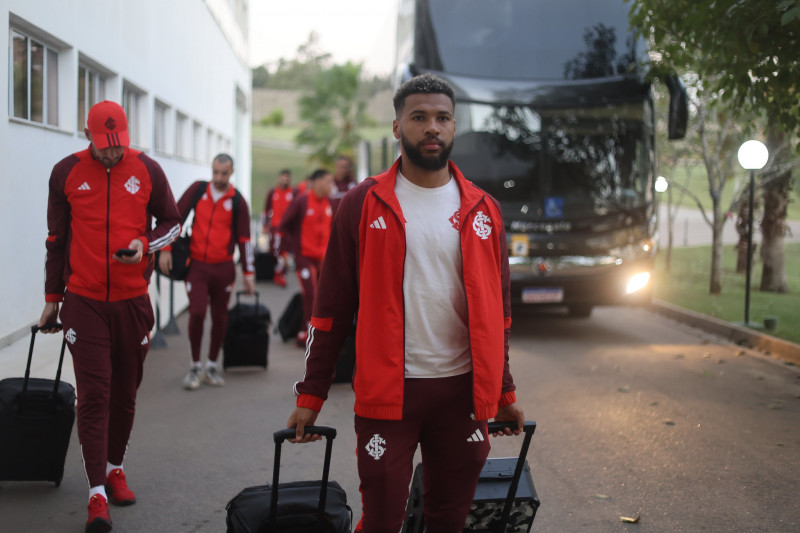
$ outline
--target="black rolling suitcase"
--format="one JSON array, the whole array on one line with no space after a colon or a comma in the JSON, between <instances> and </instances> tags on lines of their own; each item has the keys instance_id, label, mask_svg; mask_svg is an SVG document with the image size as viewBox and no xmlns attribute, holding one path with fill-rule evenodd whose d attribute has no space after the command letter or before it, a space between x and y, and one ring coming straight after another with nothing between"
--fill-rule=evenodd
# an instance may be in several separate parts
<instances>
[{"instance_id":1,"label":"black rolling suitcase","mask_svg":"<svg viewBox=\"0 0 800 533\"><path fill-rule=\"evenodd\" d=\"M64 464L75 416L75 390L72 385L60 380L65 348L63 340L55 380L30 377L30 372L35 336L38 330L37 326L31 326L32 335L24 378L8 378L0 381L0 480L19 481L52 481L58 487L63 477ZM47 329L54 326L48 324Z\"/></svg>"},{"instance_id":2,"label":"black rolling suitcase","mask_svg":"<svg viewBox=\"0 0 800 533\"><path fill-rule=\"evenodd\" d=\"M303 301L301 292L297 292L290 300L280 317L277 324L276 329L284 342L295 338L300 330L304 327L303 322Z\"/></svg>"},{"instance_id":3,"label":"black rolling suitcase","mask_svg":"<svg viewBox=\"0 0 800 533\"><path fill-rule=\"evenodd\" d=\"M331 458L332 442L336 435L336 429L323 426L308 426L306 432L326 436L326 445L322 480L279 483L281 448L283 441L295 437L295 429L289 428L274 433L275 449L272 484L245 488L226 505L226 516L227 533L291 532L296 533L351 533L352 511L348 505L345 492L337 482L328 480Z\"/></svg>"},{"instance_id":4,"label":"black rolling suitcase","mask_svg":"<svg viewBox=\"0 0 800 533\"><path fill-rule=\"evenodd\" d=\"M536 425L534 421L526 421L523 429L524 437L520 453L517 458L488 458L481 472L474 499L465 524L463 532L506 533L504 532L525 533L530 531L537 510L540 502L535 490L526 456ZM423 511L424 507L422 465L415 467L407 507L407 516L402 529L402 533L420 533L424 531ZM500 431L507 426L508 422L489 422L488 433Z\"/></svg>"},{"instance_id":5,"label":"black rolling suitcase","mask_svg":"<svg viewBox=\"0 0 800 533\"><path fill-rule=\"evenodd\" d=\"M226 334L223 346L223 369L233 367L260 366L266 370L269 345L269 329L271 318L268 308L259 303L259 294L255 291L255 303L240 303L240 296L246 292L240 291L236 293L236 304L229 310Z\"/></svg>"},{"instance_id":6,"label":"black rolling suitcase","mask_svg":"<svg viewBox=\"0 0 800 533\"><path fill-rule=\"evenodd\" d=\"M268 281L274 279L274 271L276 264L275 257L269 252L256 251L255 256L255 279L258 281Z\"/></svg>"}]
</instances>

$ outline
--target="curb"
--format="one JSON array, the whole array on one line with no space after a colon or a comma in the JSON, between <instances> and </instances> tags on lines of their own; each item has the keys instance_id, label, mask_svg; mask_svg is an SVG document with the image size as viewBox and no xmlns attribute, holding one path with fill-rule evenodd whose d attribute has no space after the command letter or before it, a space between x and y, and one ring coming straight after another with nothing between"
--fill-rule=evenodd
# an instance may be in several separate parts
<instances>
[{"instance_id":1,"label":"curb","mask_svg":"<svg viewBox=\"0 0 800 533\"><path fill-rule=\"evenodd\" d=\"M652 311L693 327L718 335L736 344L758 350L778 359L800 366L800 345L742 326L736 325L711 316L701 314L663 301L654 299L650 305Z\"/></svg>"}]
</instances>

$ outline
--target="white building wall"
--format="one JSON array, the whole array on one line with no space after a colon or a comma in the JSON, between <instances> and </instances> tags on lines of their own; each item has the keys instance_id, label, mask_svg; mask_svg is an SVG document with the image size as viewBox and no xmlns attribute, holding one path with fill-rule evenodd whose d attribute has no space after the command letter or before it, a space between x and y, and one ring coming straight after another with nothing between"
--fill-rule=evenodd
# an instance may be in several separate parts
<instances>
[{"instance_id":1,"label":"white building wall","mask_svg":"<svg viewBox=\"0 0 800 533\"><path fill-rule=\"evenodd\" d=\"M122 103L123 83L128 83L144 92L140 107L140 142L135 146L158 160L168 176L176 201L194 179L210 179L210 159L220 151L228 151L235 159L234 183L250 202L251 148L250 127L251 78L247 62L247 32L238 30L230 5L247 6L246 0L233 2L188 0L83 0L75 3L62 0L0 0L0 26L7 36L4 53L0 55L0 72L6 73L0 87L5 105L0 105L0 261L0 348L26 334L27 328L38 320L44 303L43 291L48 181L52 166L64 157L88 146L82 132L77 132L78 63L82 57L107 75L105 98ZM58 127L43 126L13 117L10 96L11 72L10 28L15 26L59 50ZM156 101L169 106L165 149L154 151L154 109ZM175 154L177 112L188 119L188 154ZM181 283L175 290L178 310L185 305L185 292ZM193 138L196 128L201 132L197 150ZM166 305L162 305L162 320L166 320Z\"/></svg>"}]
</instances>

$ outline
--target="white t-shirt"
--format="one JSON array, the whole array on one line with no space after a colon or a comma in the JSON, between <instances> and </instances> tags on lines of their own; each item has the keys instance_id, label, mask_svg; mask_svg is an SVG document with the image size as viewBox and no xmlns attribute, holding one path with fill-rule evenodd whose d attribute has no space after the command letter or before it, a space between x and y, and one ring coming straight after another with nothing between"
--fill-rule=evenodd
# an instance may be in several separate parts
<instances>
[{"instance_id":1,"label":"white t-shirt","mask_svg":"<svg viewBox=\"0 0 800 533\"><path fill-rule=\"evenodd\" d=\"M455 376L471 371L472 367L468 333L466 298L462 277L462 261L457 213L460 207L460 197L457 183L452 177L446 185L436 188L423 188L415 185L398 172L395 192L405 217L406 251L403 287L405 303L405 377L425 378Z\"/></svg>"},{"instance_id":2,"label":"white t-shirt","mask_svg":"<svg viewBox=\"0 0 800 533\"><path fill-rule=\"evenodd\" d=\"M212 200L215 204L227 191L227 189L224 191L220 191L212 184L210 188Z\"/></svg>"}]
</instances>

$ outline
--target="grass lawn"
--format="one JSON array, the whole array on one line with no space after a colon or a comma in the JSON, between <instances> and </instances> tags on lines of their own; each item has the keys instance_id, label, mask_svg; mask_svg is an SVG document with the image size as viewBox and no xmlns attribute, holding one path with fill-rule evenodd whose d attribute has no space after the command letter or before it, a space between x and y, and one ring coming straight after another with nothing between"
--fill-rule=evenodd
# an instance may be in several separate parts
<instances>
[{"instance_id":1,"label":"grass lawn","mask_svg":"<svg viewBox=\"0 0 800 533\"><path fill-rule=\"evenodd\" d=\"M671 272L665 272L665 255L663 249L656 260L655 297L685 308L731 322L744 322L745 274L735 273L736 253L733 246L725 246L723 255L722 293L718 295L709 294L711 250L710 246L673 249ZM759 291L762 266L757 257L754 262L750 298L750 322L762 323L765 316L777 316L779 321L777 329L766 333L800 344L800 244L793 243L786 246L786 271L788 276L789 292L785 294L768 293Z\"/></svg>"},{"instance_id":2,"label":"grass lawn","mask_svg":"<svg viewBox=\"0 0 800 533\"><path fill-rule=\"evenodd\" d=\"M308 161L308 154L299 151L260 146L254 144L252 148L252 194L253 202L259 210L263 207L264 199L267 191L274 186L280 169L287 168L292 169L293 183L297 184L319 167L317 163ZM381 163L382 158L380 138L391 137L391 125L383 125L362 129L361 134L364 139L371 141L371 156L370 175L383 171ZM293 142L294 138L301 128L297 127L283 127L253 125L252 135L254 140L258 139L286 142ZM388 163L393 162L393 145L389 143Z\"/></svg>"}]
</instances>

